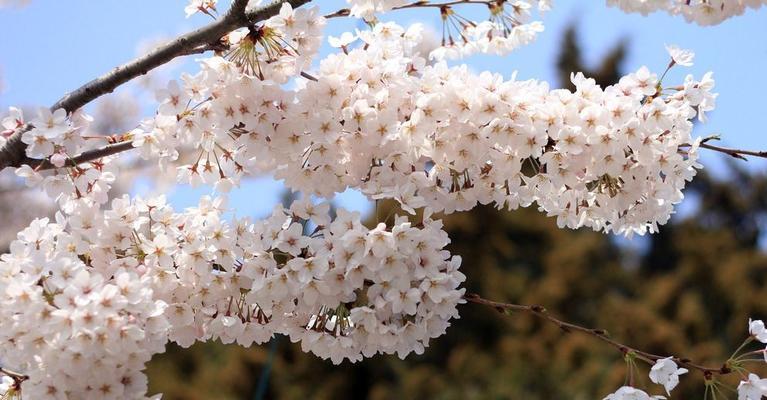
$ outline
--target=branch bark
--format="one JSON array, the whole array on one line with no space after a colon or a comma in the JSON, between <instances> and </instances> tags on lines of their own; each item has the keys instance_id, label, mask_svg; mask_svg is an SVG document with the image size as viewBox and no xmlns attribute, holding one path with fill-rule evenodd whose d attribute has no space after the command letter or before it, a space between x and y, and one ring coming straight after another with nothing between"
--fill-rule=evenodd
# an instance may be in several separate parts
<instances>
[{"instance_id":1,"label":"branch bark","mask_svg":"<svg viewBox=\"0 0 767 400\"><path fill-rule=\"evenodd\" d=\"M261 21L277 14L283 3L289 3L295 8L310 2L312 0L276 0L265 6L250 10L247 9L248 0L234 0L232 6L222 18L194 31L187 33L164 45L159 47L144 55L124 64L68 93L50 107L52 111L62 108L71 113L105 94L110 93L123 84L169 62L179 56L198 53L205 46L214 46L226 34L236 29ZM27 158L25 152L26 146L21 140L22 134L31 128L27 125L13 133L0 150L0 171L6 167L17 167L23 164L32 164L40 161Z\"/></svg>"},{"instance_id":2,"label":"branch bark","mask_svg":"<svg viewBox=\"0 0 767 400\"><path fill-rule=\"evenodd\" d=\"M66 166L75 167L80 164L96 160L104 157L122 152L133 148L133 144L131 140L106 145L102 147L84 152L76 156L71 158L66 161ZM34 169L41 170L47 170L56 168L49 160L31 159L27 165Z\"/></svg>"}]
</instances>

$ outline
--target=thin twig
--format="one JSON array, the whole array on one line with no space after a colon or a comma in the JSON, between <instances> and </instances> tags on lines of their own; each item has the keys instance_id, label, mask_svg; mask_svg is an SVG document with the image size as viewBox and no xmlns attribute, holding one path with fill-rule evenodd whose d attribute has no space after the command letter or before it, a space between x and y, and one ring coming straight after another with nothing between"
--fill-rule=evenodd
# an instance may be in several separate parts
<instances>
[{"instance_id":1,"label":"thin twig","mask_svg":"<svg viewBox=\"0 0 767 400\"><path fill-rule=\"evenodd\" d=\"M574 331L580 332L594 337L616 348L624 355L631 353L639 359L651 364L660 359L669 357L646 352L624 344L610 338L606 330L589 328L572 323L564 321L549 314L545 307L538 305L523 305L497 302L485 299L476 294L465 294L464 299L469 302L491 307L496 310L501 312L510 311L516 311L528 313L557 326L566 333ZM719 368L714 368L694 363L690 359L677 357L671 357L675 362L689 369L697 370L708 376L713 375L725 375L729 374L733 371L725 365Z\"/></svg>"},{"instance_id":2,"label":"thin twig","mask_svg":"<svg viewBox=\"0 0 767 400\"><path fill-rule=\"evenodd\" d=\"M767 151L755 151L739 149L735 149L729 148L713 145L706 143L701 143L699 147L719 152L740 159L748 161L745 156L750 156L763 158L767 158Z\"/></svg>"}]
</instances>

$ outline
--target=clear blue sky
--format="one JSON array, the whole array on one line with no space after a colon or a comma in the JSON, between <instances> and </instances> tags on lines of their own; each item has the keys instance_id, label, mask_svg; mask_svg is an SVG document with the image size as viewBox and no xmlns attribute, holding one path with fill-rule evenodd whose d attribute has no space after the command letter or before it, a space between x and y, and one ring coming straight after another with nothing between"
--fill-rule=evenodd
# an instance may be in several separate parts
<instances>
[{"instance_id":1,"label":"clear blue sky","mask_svg":"<svg viewBox=\"0 0 767 400\"><path fill-rule=\"evenodd\" d=\"M629 71L645 65L661 73L668 60L663 44L676 44L696 51L695 67L677 70L666 79L681 81L687 71L699 76L709 70L713 71L720 97L708 123L697 128L698 135L721 133L727 146L767 150L767 132L762 119L767 113L767 7L733 19L714 27L700 27L663 14L649 16L629 15L605 6L603 0L555 0L553 10L544 16L545 30L534 43L506 57L477 57L466 61L474 70L493 70L507 75L518 69L520 78L537 78L556 83L554 64L562 32L571 21L577 24L588 61L596 62L617 40L629 39L629 54L623 68ZM32 0L28 6L18 9L0 9L0 69L4 88L0 95L0 108L12 105L50 105L64 93L134 57L140 42L157 37L171 37L209 22L205 16L184 19L185 0ZM258 179L233 192L230 200L239 215L264 215L279 198L281 185L269 179ZM436 12L408 11L389 16L404 24L421 20L439 28ZM207 189L192 190L181 186L170 197L177 206L187 206L195 203L199 194L211 191ZM348 19L330 20L327 32L332 35L355 28L355 23ZM338 200L344 206L360 209L368 207L359 194L349 193ZM703 160L707 168L715 173L722 170L722 156L707 153ZM322 10L328 13L344 6L343 0L319 0ZM748 167L759 174L767 171L767 162L752 159Z\"/></svg>"}]
</instances>

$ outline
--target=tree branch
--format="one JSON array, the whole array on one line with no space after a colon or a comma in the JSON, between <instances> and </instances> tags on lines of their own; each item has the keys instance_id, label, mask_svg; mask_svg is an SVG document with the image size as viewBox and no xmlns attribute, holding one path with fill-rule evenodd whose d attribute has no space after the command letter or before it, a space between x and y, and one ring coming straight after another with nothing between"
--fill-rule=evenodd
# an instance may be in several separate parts
<instances>
[{"instance_id":1,"label":"tree branch","mask_svg":"<svg viewBox=\"0 0 767 400\"><path fill-rule=\"evenodd\" d=\"M485 299L476 294L468 293L463 298L468 302L488 306L500 312L513 311L525 312L557 326L566 333L577 331L594 337L602 341L619 350L624 355L632 353L638 358L652 365L657 360L669 357L645 352L619 342L609 337L607 331L602 329L596 329L585 327L572 323L564 321L549 314L545 307L538 305L523 305L497 302ZM676 357L672 357L673 361L689 369L693 369L702 372L705 376L718 375L726 375L733 372L726 364L719 368L713 368L694 363L689 359Z\"/></svg>"},{"instance_id":2,"label":"tree branch","mask_svg":"<svg viewBox=\"0 0 767 400\"><path fill-rule=\"evenodd\" d=\"M83 163L92 161L128 150L133 149L133 144L132 140L122 141L123 142L114 143L95 149L84 152L76 156L71 158L66 161L66 166L73 167ZM57 168L48 160L31 159L27 164L34 169L41 170L45 170Z\"/></svg>"},{"instance_id":3,"label":"tree branch","mask_svg":"<svg viewBox=\"0 0 767 400\"><path fill-rule=\"evenodd\" d=\"M16 386L20 387L21 383L29 378L28 376L20 373L16 372L0 367L0 374L6 375L12 378L13 379Z\"/></svg>"},{"instance_id":4,"label":"tree branch","mask_svg":"<svg viewBox=\"0 0 767 400\"><path fill-rule=\"evenodd\" d=\"M208 46L215 46L223 36L234 30L268 18L277 14L283 3L288 3L297 8L312 0L276 0L267 5L251 10L247 10L248 0L235 0L229 10L222 18L194 31L187 33L164 45L157 48L146 54L118 67L103 75L66 94L51 107L52 111L62 108L71 113L105 94L110 93L123 84L169 62L177 57L189 54L197 54ZM31 164L35 162L25 156L26 145L21 141L22 134L31 128L27 125L12 134L0 151L0 170L10 166L17 167L23 164Z\"/></svg>"},{"instance_id":5,"label":"tree branch","mask_svg":"<svg viewBox=\"0 0 767 400\"><path fill-rule=\"evenodd\" d=\"M224 36L234 30L265 19L277 14L282 4L286 2L296 7L307 3L311 0L277 0L268 5L250 11L246 11L248 0L235 0L228 12L222 18L196 30L183 35L168 43L153 50L147 54L116 68L109 72L89 82L64 96L51 107L52 110L63 108L68 112L72 112L88 103L105 94L110 93L119 86L158 67L167 63L180 55L187 54L196 47L216 43Z\"/></svg>"},{"instance_id":6,"label":"tree branch","mask_svg":"<svg viewBox=\"0 0 767 400\"><path fill-rule=\"evenodd\" d=\"M747 160L746 156L750 156L763 158L767 158L767 151L755 151L739 149L734 149L713 145L706 143L701 143L700 147L722 153L738 159Z\"/></svg>"}]
</instances>

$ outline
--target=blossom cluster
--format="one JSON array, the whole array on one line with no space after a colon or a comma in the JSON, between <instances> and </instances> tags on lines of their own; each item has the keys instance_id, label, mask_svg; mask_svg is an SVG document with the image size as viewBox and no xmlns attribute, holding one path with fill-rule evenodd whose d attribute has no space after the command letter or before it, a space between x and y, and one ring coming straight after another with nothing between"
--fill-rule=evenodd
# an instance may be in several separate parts
<instances>
[{"instance_id":1,"label":"blossom cluster","mask_svg":"<svg viewBox=\"0 0 767 400\"><path fill-rule=\"evenodd\" d=\"M175 214L162 197L132 201L126 196L112 200L111 209L101 212L98 207L81 201L69 215L58 214L55 222L44 219L35 220L11 245L11 252L0 257L0 341L14 344L0 348L0 361L29 376L21 390L31 398L141 398L146 393L146 378L141 372L152 355L163 351L168 339L187 347L196 341L215 340L247 346L267 341L276 333L286 334L308 351L337 363L346 358L355 362L378 353L397 353L400 357L423 352L430 339L443 334L462 299L460 259L442 249L449 241L439 222L426 216L416 225L398 216L390 227L382 223L370 230L361 224L359 214L339 210L335 220L329 216L329 203L315 204L308 200L294 202L290 209L276 208L272 216L255 224L244 218L226 222L224 200L204 197L198 206Z\"/></svg>"},{"instance_id":2,"label":"blossom cluster","mask_svg":"<svg viewBox=\"0 0 767 400\"><path fill-rule=\"evenodd\" d=\"M619 84L603 89L579 73L571 76L577 91L551 90L545 82L506 80L494 73L471 74L466 66L449 67L441 61L430 65L417 48L422 32L417 26L406 30L393 23L378 23L373 30L358 33L363 45L323 59L318 75L295 90L287 90L278 84L242 74L231 61L215 57L202 62L202 71L186 80L179 92L190 97L200 87L210 87L211 99L190 107L161 111L137 136L149 139L136 141L146 155L166 154L173 157L179 144L196 147L198 162L180 167L179 180L194 185L207 182L225 191L247 174L273 173L293 189L325 197L352 187L374 198L394 198L410 211L426 206L447 213L471 209L478 204L494 203L497 207L513 209L535 203L562 226L583 227L626 234L652 232L673 213L673 205L682 200L681 188L696 174L697 142L691 136L694 115L703 120L716 101L710 72L699 81L688 76L681 87L663 88L657 76L644 67L622 78Z\"/></svg>"},{"instance_id":3,"label":"blossom cluster","mask_svg":"<svg viewBox=\"0 0 767 400\"><path fill-rule=\"evenodd\" d=\"M28 122L17 108L2 123L3 133L21 130L27 156L50 169L26 165L15 171L31 185L39 185L62 206L54 221L40 218L20 233L0 262L0 342L0 363L30 376L23 384L24 395L34 398L141 398L147 394L143 365L171 341L183 346L210 339L250 346L282 333L306 350L335 363L383 354L422 353L431 339L443 335L463 298L461 260L444 249L450 240L433 213L464 211L484 203L511 210L534 205L565 227L584 227L627 235L654 232L669 219L686 183L696 174L699 140L690 136L695 117L702 121L715 105L711 73L670 87L644 66L605 89L580 73L570 76L576 90L552 89L544 82L470 71L467 66L449 66L443 59L481 52L503 54L531 40L543 27L530 20L533 3L545 12L549 1L489 2L490 19L478 23L462 19L450 5L439 8L444 23L459 28L436 49L426 49L424 27L375 22L374 14L413 4L395 0L351 0L351 15L367 19L372 28L332 39L340 51L322 60L317 71L309 73L321 43L325 21L316 8L293 8L285 2L277 16L228 34L221 43L230 50L200 61L200 71L169 83L159 94L157 114L120 139L130 140L142 157L159 161L162 170L175 166L180 183L207 184L224 194L247 176L271 174L303 196L288 207L279 206L263 221L230 218L223 199L202 198L198 206L176 213L162 197L109 199L118 166L108 158L79 163L74 158L97 143L81 134L92 120L85 113L42 109ZM362 224L360 214L339 210L332 217L329 204L313 202L313 197L328 198L351 187L374 199L395 199L410 216L397 216L370 229ZM672 358L657 360L649 375L669 393L685 372ZM191 0L187 13L216 14L216 0ZM670 67L691 65L692 53L669 46ZM652 398L642 390L626 386L607 399ZM756 376L743 390L763 387ZM0 394L16 383L2 378Z\"/></svg>"},{"instance_id":4,"label":"blossom cluster","mask_svg":"<svg viewBox=\"0 0 767 400\"><path fill-rule=\"evenodd\" d=\"M285 2L277 15L273 16L259 26L236 30L228 35L227 39L233 49L227 55L241 70L262 80L266 79L283 84L289 79L310 68L313 58L317 54L323 38L322 31L326 20L320 15L318 7L293 9L289 2ZM184 99L198 102L200 97Z\"/></svg>"},{"instance_id":5,"label":"blossom cluster","mask_svg":"<svg viewBox=\"0 0 767 400\"><path fill-rule=\"evenodd\" d=\"M26 121L22 111L12 106L8 116L1 121L5 132L11 132L17 129L23 129L21 140L27 145L26 154L28 158L48 162L56 171L51 174L42 174L39 166L23 165L16 170L16 175L24 178L29 186L41 186L50 198L59 199L60 205L65 208L71 207L70 200L75 199L102 205L108 200L108 193L116 178L116 166L111 164L108 157L94 161L76 164L72 158L87 149L106 144L109 138L104 137L91 141L87 140L79 133L86 128L93 119L80 110L68 116L62 108L53 112L45 108L39 108L36 118ZM32 129L23 130L28 124Z\"/></svg>"},{"instance_id":6,"label":"blossom cluster","mask_svg":"<svg viewBox=\"0 0 767 400\"><path fill-rule=\"evenodd\" d=\"M731 17L742 14L749 8L757 9L767 4L767 0L607 0L607 5L616 6L626 12L637 12L643 15L658 11L663 11L673 15L682 15L688 22L692 22L702 25L713 25L718 24Z\"/></svg>"},{"instance_id":7,"label":"blossom cluster","mask_svg":"<svg viewBox=\"0 0 767 400\"><path fill-rule=\"evenodd\" d=\"M414 226L404 218L396 218L392 226L381 223L371 230L361 225L359 213L339 210L336 218L331 222L328 203L317 204L304 200L293 203L288 210L279 205L270 217L251 225L247 220L233 221L232 228L220 221L214 207L201 207L200 211L188 210L195 217L183 220L184 231L176 253L165 261L178 267L164 272L179 281L173 285L163 284L163 296L169 304L167 315L171 324L170 339L185 347L197 340L219 339L225 343L236 342L244 346L267 341L276 333L287 335L305 350L338 363L345 358L354 361L380 353L396 353L403 358L411 352L422 353L430 338L442 335L452 319L458 316L456 306L462 300L463 290L457 287L465 278L458 270L461 257L452 257L443 248L449 241L439 222L427 217Z\"/></svg>"},{"instance_id":8,"label":"blossom cluster","mask_svg":"<svg viewBox=\"0 0 767 400\"><path fill-rule=\"evenodd\" d=\"M540 21L532 21L532 12L535 8L541 13L550 10L551 5L549 0L529 0L474 2L466 1L466 5L485 5L488 12L488 19L481 21L474 21L462 15L455 7L463 2L458 1L444 4L424 2L410 2L403 0L346 0L351 4L350 15L368 20L374 20L376 14L400 8L429 7L438 7L442 24L442 36L440 45L428 55L432 59L452 59L466 57L478 53L505 55L520 47L531 43L544 28Z\"/></svg>"},{"instance_id":9,"label":"blossom cluster","mask_svg":"<svg viewBox=\"0 0 767 400\"><path fill-rule=\"evenodd\" d=\"M15 370L22 371L29 377L22 385L23 396L31 398L101 398L105 399L140 398L146 391L146 377L139 372L152 355L163 350L167 333L167 323L163 315L165 303L154 299L148 274L142 276L131 266L115 258L111 264L101 264L108 260L102 256L115 249L91 247L89 240L96 232L95 226L84 229L73 229L89 221L74 217L69 223L73 228L71 234L64 231L64 221L52 223L45 219L35 220L11 245L11 252L0 257L0 341L13 345L0 347L0 358L5 366L11 365Z\"/></svg>"},{"instance_id":10,"label":"blossom cluster","mask_svg":"<svg viewBox=\"0 0 767 400\"><path fill-rule=\"evenodd\" d=\"M649 372L649 377L652 382L663 386L667 394L670 395L671 391L678 385L680 376L688 372L687 369L679 367L672 357L668 357L655 361ZM615 392L604 398L604 400L644 400L665 399L666 397L659 395L650 395L646 392L630 385L626 385L621 387Z\"/></svg>"},{"instance_id":11,"label":"blossom cluster","mask_svg":"<svg viewBox=\"0 0 767 400\"><path fill-rule=\"evenodd\" d=\"M752 341L767 345L767 328L762 320L749 320L748 327L749 335L739 348L732 354L725 364L729 370L739 373L742 379L739 383L736 390L728 387L711 376L706 377L706 394L703 398L708 398L708 392L714 393L713 398L717 398L716 393L722 393L723 389L728 389L737 393L738 400L760 400L767 396L767 380L753 373L746 366L749 362L760 361L760 359L753 359L752 355L760 355L767 363L767 348L763 349L742 352ZM690 372L685 368L680 368L676 361L682 361L673 357L669 357L656 360L650 370L649 377L652 382L663 386L668 396L678 384L680 376ZM648 394L646 391L627 384L603 399L606 400L644 400L665 399L665 396ZM634 365L630 363L630 369Z\"/></svg>"}]
</instances>

